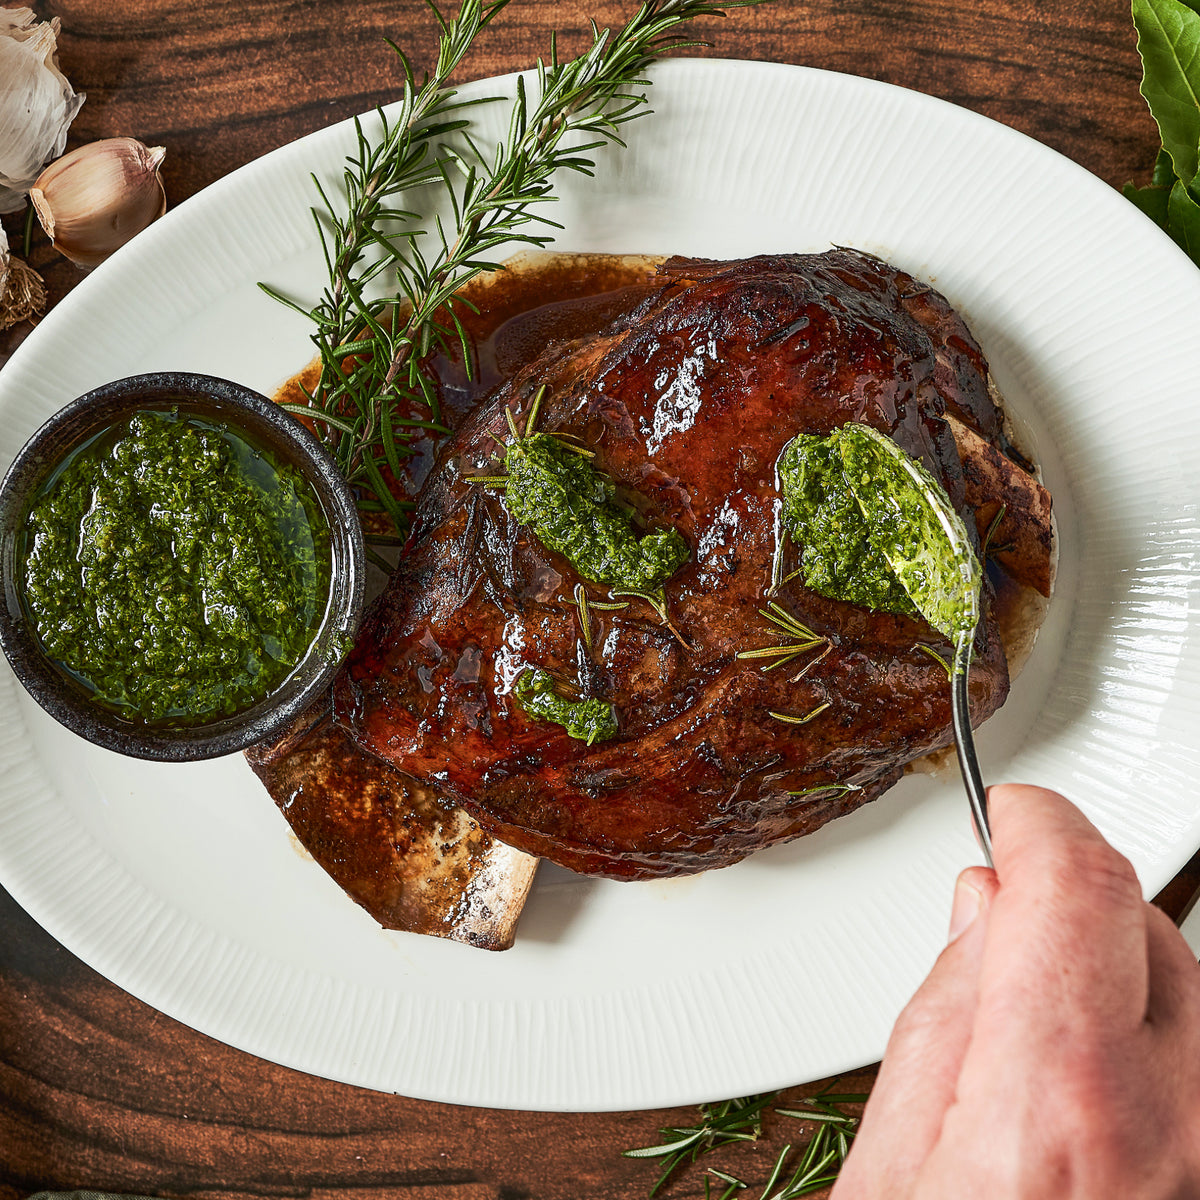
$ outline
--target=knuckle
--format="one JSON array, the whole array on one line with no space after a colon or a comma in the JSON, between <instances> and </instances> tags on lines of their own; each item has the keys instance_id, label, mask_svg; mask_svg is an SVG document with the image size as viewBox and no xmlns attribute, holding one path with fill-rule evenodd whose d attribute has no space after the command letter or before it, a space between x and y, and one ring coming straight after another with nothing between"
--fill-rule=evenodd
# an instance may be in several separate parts
<instances>
[{"instance_id":1,"label":"knuckle","mask_svg":"<svg viewBox=\"0 0 1200 1200\"><path fill-rule=\"evenodd\" d=\"M936 1011L918 994L902 1011L894 1023L889 1043L889 1052L916 1043L921 1043L930 1035L935 1033L940 1024L940 1011Z\"/></svg>"},{"instance_id":2,"label":"knuckle","mask_svg":"<svg viewBox=\"0 0 1200 1200\"><path fill-rule=\"evenodd\" d=\"M1068 866L1060 878L1073 892L1094 900L1141 904L1141 885L1130 861L1106 843L1090 840L1072 847Z\"/></svg>"}]
</instances>

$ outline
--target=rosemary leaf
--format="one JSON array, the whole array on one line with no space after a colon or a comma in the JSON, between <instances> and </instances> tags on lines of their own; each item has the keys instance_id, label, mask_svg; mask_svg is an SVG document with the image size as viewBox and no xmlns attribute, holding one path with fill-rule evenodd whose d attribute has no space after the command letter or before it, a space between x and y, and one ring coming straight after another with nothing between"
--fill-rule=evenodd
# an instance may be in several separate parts
<instances>
[{"instance_id":1,"label":"rosemary leaf","mask_svg":"<svg viewBox=\"0 0 1200 1200\"><path fill-rule=\"evenodd\" d=\"M840 794L858 790L861 790L860 785L841 783L825 783L802 789L790 791L786 794L793 796L799 796L814 795L824 793ZM786 1112L785 1115L794 1116L802 1116L806 1114L792 1112ZM784 1109L775 1111L783 1113Z\"/></svg>"},{"instance_id":2,"label":"rosemary leaf","mask_svg":"<svg viewBox=\"0 0 1200 1200\"><path fill-rule=\"evenodd\" d=\"M763 1110L779 1094L775 1092L700 1105L701 1120L696 1126L663 1128L659 1131L665 1140L662 1144L623 1151L624 1157L637 1158L663 1157L665 1167L648 1195L652 1198L679 1167L720 1146L739 1141L754 1141L761 1135L761 1118ZM721 1176L723 1180L734 1186L732 1178Z\"/></svg>"},{"instance_id":3,"label":"rosemary leaf","mask_svg":"<svg viewBox=\"0 0 1200 1200\"><path fill-rule=\"evenodd\" d=\"M1007 513L1007 505L1001 503L988 526L986 533L982 541L979 558L981 562L986 562L989 552L1000 549L999 547L992 547L992 542L996 532Z\"/></svg>"},{"instance_id":4,"label":"rosemary leaf","mask_svg":"<svg viewBox=\"0 0 1200 1200\"><path fill-rule=\"evenodd\" d=\"M770 716L784 723L795 725L804 725L825 711L830 707L830 702L824 702L803 715L789 714L777 711L769 710Z\"/></svg>"},{"instance_id":5,"label":"rosemary leaf","mask_svg":"<svg viewBox=\"0 0 1200 1200\"><path fill-rule=\"evenodd\" d=\"M385 512L400 536L406 531L407 509L393 502L389 489L418 430L443 434L437 386L426 365L433 354L458 354L470 370L468 339L455 310L464 303L456 294L468 280L496 265L488 254L499 247L545 246L559 225L533 208L553 199L551 180L558 169L593 174L592 153L609 143L622 144L621 127L647 111L644 73L657 56L695 44L677 37L679 24L762 0L646 0L621 30L593 29L593 44L579 58L561 63L552 37L549 59L537 63L535 87L520 79L505 138L489 151L471 136L469 110L496 98L461 99L448 82L482 30L503 10L509 0L464 0L452 21L430 4L441 31L436 67L419 84L408 56L392 41L405 78L401 99L391 116L379 109L377 130L371 135L356 121L355 147L344 166L341 195L331 196L314 180L321 203L314 211L329 279L321 299L310 308L262 284L265 291L311 320L321 368L308 413L344 475L376 512ZM436 219L429 230L399 197L428 185L438 188L451 209L452 225ZM389 295L370 297L367 285L382 280L385 270L395 275Z\"/></svg>"},{"instance_id":6,"label":"rosemary leaf","mask_svg":"<svg viewBox=\"0 0 1200 1200\"><path fill-rule=\"evenodd\" d=\"M712 1167L708 1167L706 1173L707 1175L729 1185L730 1189L743 1189L748 1186L745 1182L730 1174Z\"/></svg>"},{"instance_id":7,"label":"rosemary leaf","mask_svg":"<svg viewBox=\"0 0 1200 1200\"><path fill-rule=\"evenodd\" d=\"M925 643L917 643L915 648L926 654L942 666L946 673L948 678L952 678L952 668L950 663L933 647Z\"/></svg>"},{"instance_id":8,"label":"rosemary leaf","mask_svg":"<svg viewBox=\"0 0 1200 1200\"><path fill-rule=\"evenodd\" d=\"M862 1104L868 1099L865 1094L834 1093L827 1091L802 1101L816 1111L775 1108L775 1114L817 1124L817 1129L787 1182L778 1191L771 1191L782 1177L790 1146L781 1153L760 1200L799 1200L831 1186L835 1181L848 1154L860 1119L841 1110L838 1104Z\"/></svg>"}]
</instances>

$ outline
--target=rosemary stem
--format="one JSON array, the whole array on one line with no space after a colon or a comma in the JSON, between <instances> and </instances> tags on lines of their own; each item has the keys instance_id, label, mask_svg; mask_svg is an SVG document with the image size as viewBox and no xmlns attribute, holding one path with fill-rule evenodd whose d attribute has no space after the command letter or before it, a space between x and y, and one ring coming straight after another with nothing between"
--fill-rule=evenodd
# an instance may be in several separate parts
<instances>
[{"instance_id":1,"label":"rosemary stem","mask_svg":"<svg viewBox=\"0 0 1200 1200\"><path fill-rule=\"evenodd\" d=\"M344 475L361 491L361 511L386 514L400 536L407 530L408 508L397 497L416 427L441 426L439 384L427 367L433 356L459 354L470 372L472 351L456 310L458 289L492 265L488 257L501 245L545 247L552 222L535 214L535 206L551 199L551 178L561 168L591 175L595 165L588 154L610 142L621 144L620 127L647 111L644 72L657 56L688 44L671 36L678 24L760 0L645 0L625 26L614 32L593 27L593 44L578 58L560 63L552 40L548 61L536 64L536 95L530 99L520 78L507 133L487 159L471 138L466 109L497 98L462 99L448 82L480 34L510 0L463 0L456 16L449 20L428 0L441 30L436 66L419 84L405 53L392 42L404 72L404 87L393 117L379 109L380 132L373 137L357 124L357 143L344 168L342 197L316 184L323 207L314 211L330 281L317 305L301 305L265 287L269 293L311 319L322 367L309 397L309 415ZM401 209L395 199L430 185L440 188L454 219L423 229L418 214ZM383 278L395 279L392 294L375 297ZM428 423L412 419L420 410L430 414ZM421 249L432 239L434 252Z\"/></svg>"}]
</instances>

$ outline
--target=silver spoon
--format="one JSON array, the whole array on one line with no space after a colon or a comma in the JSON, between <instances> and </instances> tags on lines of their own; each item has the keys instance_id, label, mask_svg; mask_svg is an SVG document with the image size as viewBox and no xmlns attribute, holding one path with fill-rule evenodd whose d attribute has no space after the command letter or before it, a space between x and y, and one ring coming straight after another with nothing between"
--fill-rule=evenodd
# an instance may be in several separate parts
<instances>
[{"instance_id":1,"label":"silver spoon","mask_svg":"<svg viewBox=\"0 0 1200 1200\"><path fill-rule=\"evenodd\" d=\"M970 804L974 824L987 865L992 868L993 863L985 787L977 758L970 720L968 688L969 669L973 644L973 633L962 633L956 638L954 660L951 678L952 721L960 770Z\"/></svg>"},{"instance_id":2,"label":"silver spoon","mask_svg":"<svg viewBox=\"0 0 1200 1200\"><path fill-rule=\"evenodd\" d=\"M940 484L915 460L909 457L894 441L870 427L850 423L841 429L839 447L846 466L846 446L875 469L865 476L876 480L880 490L867 494L859 485L863 472L846 469L846 480L858 503L873 543L895 572L898 581L922 616L955 645L951 675L952 721L961 773L987 865L993 865L985 788L977 760L969 714L968 679L974 638L981 616L982 570L963 522ZM897 497L908 491L923 502L914 509L898 506Z\"/></svg>"}]
</instances>

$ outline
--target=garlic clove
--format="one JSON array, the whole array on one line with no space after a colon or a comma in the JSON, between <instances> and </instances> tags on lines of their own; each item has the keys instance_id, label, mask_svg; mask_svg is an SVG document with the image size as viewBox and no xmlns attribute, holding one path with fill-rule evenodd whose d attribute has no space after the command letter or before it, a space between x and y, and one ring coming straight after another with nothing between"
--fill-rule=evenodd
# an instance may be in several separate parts
<instances>
[{"instance_id":1,"label":"garlic clove","mask_svg":"<svg viewBox=\"0 0 1200 1200\"><path fill-rule=\"evenodd\" d=\"M30 8L0 8L0 213L17 211L25 203L25 196L45 162L63 153L68 127L85 99L84 94L76 94L56 63L58 19L39 23Z\"/></svg>"},{"instance_id":2,"label":"garlic clove","mask_svg":"<svg viewBox=\"0 0 1200 1200\"><path fill-rule=\"evenodd\" d=\"M161 147L149 148L133 138L120 137L84 144L54 162L40 174L29 194L39 220L55 248L82 268L96 266L165 212L167 201L158 171L166 150Z\"/></svg>"}]
</instances>

